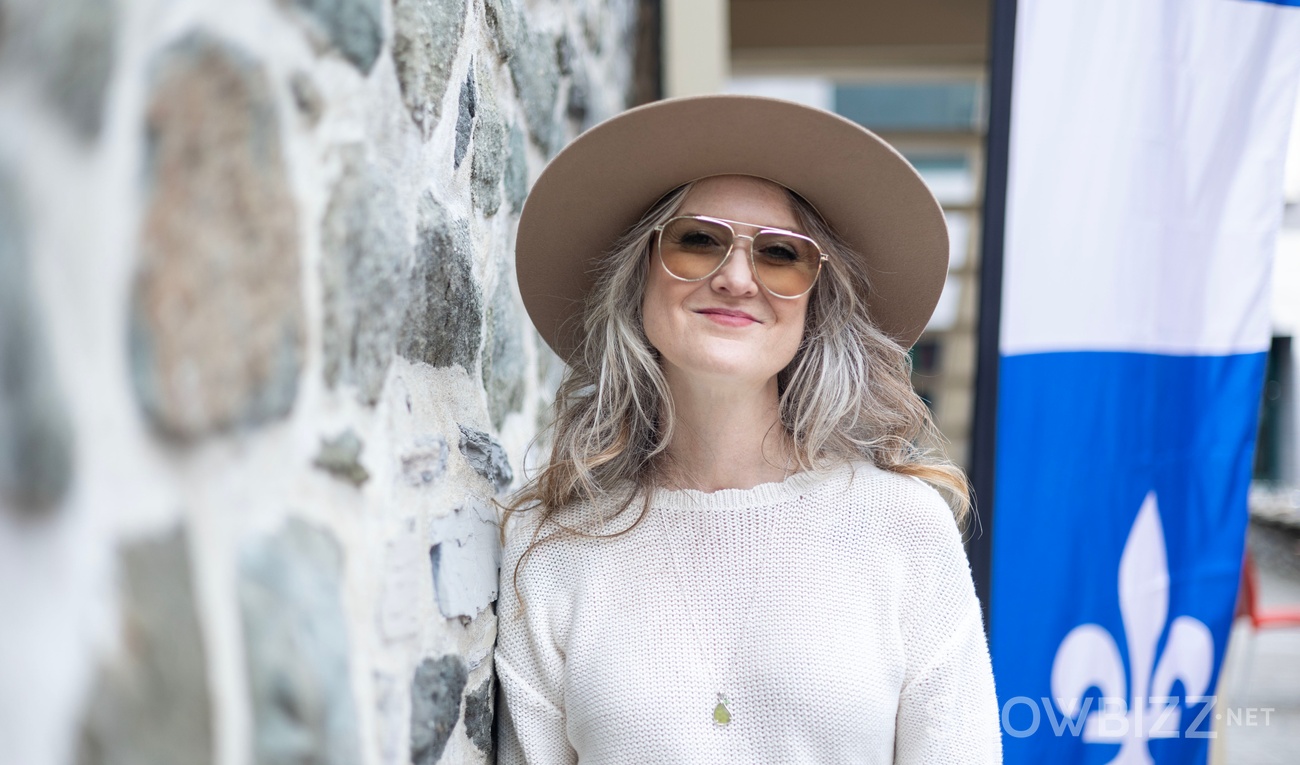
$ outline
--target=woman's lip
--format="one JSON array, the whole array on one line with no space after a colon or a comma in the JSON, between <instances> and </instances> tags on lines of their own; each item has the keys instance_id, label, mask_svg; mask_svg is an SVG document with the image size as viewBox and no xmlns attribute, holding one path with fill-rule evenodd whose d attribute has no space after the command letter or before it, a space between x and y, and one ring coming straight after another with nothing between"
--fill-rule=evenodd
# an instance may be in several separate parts
<instances>
[{"instance_id":1,"label":"woman's lip","mask_svg":"<svg viewBox=\"0 0 1300 765\"><path fill-rule=\"evenodd\" d=\"M696 312L707 317L716 322L729 326L745 326L754 323L759 323L756 318L745 312L727 309L710 308L697 310Z\"/></svg>"}]
</instances>

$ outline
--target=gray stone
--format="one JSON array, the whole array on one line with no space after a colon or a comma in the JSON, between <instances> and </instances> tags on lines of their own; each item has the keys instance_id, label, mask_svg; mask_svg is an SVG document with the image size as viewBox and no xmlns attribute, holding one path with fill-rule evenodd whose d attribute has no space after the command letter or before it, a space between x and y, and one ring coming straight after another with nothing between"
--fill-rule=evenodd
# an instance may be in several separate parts
<instances>
[{"instance_id":1,"label":"gray stone","mask_svg":"<svg viewBox=\"0 0 1300 765\"><path fill-rule=\"evenodd\" d=\"M494 745L492 733L494 713L493 704L494 682L490 675L480 686L465 697L465 705L464 718L466 734L478 749L486 754L489 762L493 761Z\"/></svg>"},{"instance_id":2,"label":"gray stone","mask_svg":"<svg viewBox=\"0 0 1300 765\"><path fill-rule=\"evenodd\" d=\"M513 0L485 0L486 20L495 40L499 58L504 61L509 59L513 54L523 22L521 11Z\"/></svg>"},{"instance_id":3,"label":"gray stone","mask_svg":"<svg viewBox=\"0 0 1300 765\"><path fill-rule=\"evenodd\" d=\"M521 320L510 283L506 278L502 278L487 309L487 330L482 377L488 400L489 409L494 427L500 429L507 414L520 409L524 400L525 384L524 352Z\"/></svg>"},{"instance_id":4,"label":"gray stone","mask_svg":"<svg viewBox=\"0 0 1300 765\"><path fill-rule=\"evenodd\" d=\"M557 55L557 43L554 37L545 33L534 33L521 30L518 42L508 64L532 138L549 156L557 151L562 141L562 134L555 114L561 76Z\"/></svg>"},{"instance_id":5,"label":"gray stone","mask_svg":"<svg viewBox=\"0 0 1300 765\"><path fill-rule=\"evenodd\" d=\"M73 476L73 432L40 311L33 297L25 228L27 217L14 180L0 171L0 497L5 505L31 517L54 509L66 494Z\"/></svg>"},{"instance_id":6,"label":"gray stone","mask_svg":"<svg viewBox=\"0 0 1300 765\"><path fill-rule=\"evenodd\" d=\"M410 252L406 237L406 227L392 182L371 162L365 160L359 147L350 147L346 154L344 171L333 192L323 221L321 273L324 296L324 375L328 385L356 384L361 402L372 405L378 400L391 361L406 307L408 291L406 265Z\"/></svg>"},{"instance_id":7,"label":"gray stone","mask_svg":"<svg viewBox=\"0 0 1300 765\"><path fill-rule=\"evenodd\" d=\"M588 74L584 68L579 68L574 74L570 81L566 103L566 116L577 123L581 130L588 126L590 94L590 82Z\"/></svg>"},{"instance_id":8,"label":"gray stone","mask_svg":"<svg viewBox=\"0 0 1300 765\"><path fill-rule=\"evenodd\" d=\"M555 41L556 49L556 59L558 68L561 75L566 76L573 74L573 65L578 54L573 42L567 34L563 34Z\"/></svg>"},{"instance_id":9,"label":"gray stone","mask_svg":"<svg viewBox=\"0 0 1300 765\"><path fill-rule=\"evenodd\" d=\"M297 212L285 172L276 107L263 68L240 51L203 33L192 34L168 48L153 63L153 80L146 113L145 196L138 263L132 293L129 340L134 390L151 426L165 435L185 441L239 426L253 426L288 415L294 403L303 354L303 324Z\"/></svg>"},{"instance_id":10,"label":"gray stone","mask_svg":"<svg viewBox=\"0 0 1300 765\"><path fill-rule=\"evenodd\" d=\"M430 527L430 538L434 541L429 550L435 597L439 611L445 619L460 619L467 624L497 600L500 562L499 530L493 507L478 498L471 497L453 507L453 512L432 520Z\"/></svg>"},{"instance_id":11,"label":"gray stone","mask_svg":"<svg viewBox=\"0 0 1300 765\"><path fill-rule=\"evenodd\" d=\"M414 271L411 278L413 293L398 342L399 353L406 358L436 366L459 364L472 373L477 369L476 360L482 336L483 304L481 291L472 274L472 249L468 223L463 220L448 221L445 210L427 193L421 200Z\"/></svg>"},{"instance_id":12,"label":"gray stone","mask_svg":"<svg viewBox=\"0 0 1300 765\"><path fill-rule=\"evenodd\" d=\"M461 88L459 96L454 153L454 167L458 168L466 155L469 146L474 119L477 109L477 101L473 67L470 71Z\"/></svg>"},{"instance_id":13,"label":"gray stone","mask_svg":"<svg viewBox=\"0 0 1300 765\"><path fill-rule=\"evenodd\" d=\"M360 455L365 445L350 427L332 439L322 438L320 450L312 464L340 479L359 487L369 479L369 474L360 462Z\"/></svg>"},{"instance_id":14,"label":"gray stone","mask_svg":"<svg viewBox=\"0 0 1300 765\"><path fill-rule=\"evenodd\" d=\"M441 756L460 716L461 695L467 683L467 669L461 658L454 655L446 655L436 660L425 658L416 669L411 689L411 765L435 765Z\"/></svg>"},{"instance_id":15,"label":"gray stone","mask_svg":"<svg viewBox=\"0 0 1300 765\"><path fill-rule=\"evenodd\" d=\"M604 27L607 10L606 6L589 4L582 9L580 16L581 26L583 34L589 53L598 57L604 50L604 40L601 31Z\"/></svg>"},{"instance_id":16,"label":"gray stone","mask_svg":"<svg viewBox=\"0 0 1300 765\"><path fill-rule=\"evenodd\" d=\"M500 113L493 90L490 86L490 78L480 73L480 106L478 118L473 131L473 153L471 173L471 192L473 204L487 216L493 216L500 208L501 200L500 186L504 172L506 149L506 127Z\"/></svg>"},{"instance_id":17,"label":"gray stone","mask_svg":"<svg viewBox=\"0 0 1300 765\"><path fill-rule=\"evenodd\" d=\"M240 556L238 591L243 625L244 649L254 728L252 733L253 761L259 765L357 765L362 762L353 692L350 680L347 622L342 603L342 553L335 539L327 532L296 518L288 520L275 535L260 539L245 548Z\"/></svg>"},{"instance_id":18,"label":"gray stone","mask_svg":"<svg viewBox=\"0 0 1300 765\"><path fill-rule=\"evenodd\" d=\"M214 761L206 649L198 617L185 530L178 528L168 534L127 544L119 550L122 633L120 652L100 665L85 709L77 761L78 765L207 765Z\"/></svg>"},{"instance_id":19,"label":"gray stone","mask_svg":"<svg viewBox=\"0 0 1300 765\"><path fill-rule=\"evenodd\" d=\"M299 15L306 23L314 39L320 44L337 49L343 57L364 74L370 73L382 47L383 37L381 0L280 0L281 4L294 6L300 11Z\"/></svg>"},{"instance_id":20,"label":"gray stone","mask_svg":"<svg viewBox=\"0 0 1300 765\"><path fill-rule=\"evenodd\" d=\"M436 435L426 435L418 438L412 448L401 456L401 472L406 483L413 487L424 487L432 485L446 473L449 449L445 439Z\"/></svg>"},{"instance_id":21,"label":"gray stone","mask_svg":"<svg viewBox=\"0 0 1300 765\"><path fill-rule=\"evenodd\" d=\"M28 0L22 3L9 0L0 5L0 46L12 61L37 74L45 100L63 117L81 140L94 140L101 131L108 85L113 74L117 47L118 3L113 0Z\"/></svg>"},{"instance_id":22,"label":"gray stone","mask_svg":"<svg viewBox=\"0 0 1300 765\"><path fill-rule=\"evenodd\" d=\"M523 131L516 125L511 127L509 139L509 158L505 168L504 179L506 197L512 212L517 213L521 211L529 190L529 176L526 149L526 140Z\"/></svg>"},{"instance_id":23,"label":"gray stone","mask_svg":"<svg viewBox=\"0 0 1300 765\"><path fill-rule=\"evenodd\" d=\"M449 81L457 48L463 34L466 11L466 0L394 0L394 24L393 57L404 102L425 139L429 138L441 116L441 102Z\"/></svg>"},{"instance_id":24,"label":"gray stone","mask_svg":"<svg viewBox=\"0 0 1300 765\"><path fill-rule=\"evenodd\" d=\"M318 124L323 112L323 98L318 87L306 72L298 71L293 74L290 79L290 87L295 106L307 127L313 128Z\"/></svg>"},{"instance_id":25,"label":"gray stone","mask_svg":"<svg viewBox=\"0 0 1300 765\"><path fill-rule=\"evenodd\" d=\"M514 478L506 453L501 444L488 434L464 425L459 425L462 436L458 447L474 470L490 482L498 492L504 490Z\"/></svg>"}]
</instances>

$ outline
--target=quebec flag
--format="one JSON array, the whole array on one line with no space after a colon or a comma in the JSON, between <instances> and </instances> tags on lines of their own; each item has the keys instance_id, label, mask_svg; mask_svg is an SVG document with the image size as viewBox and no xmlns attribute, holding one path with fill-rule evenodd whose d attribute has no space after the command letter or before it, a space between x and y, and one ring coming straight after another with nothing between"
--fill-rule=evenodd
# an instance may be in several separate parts
<instances>
[{"instance_id":1,"label":"quebec flag","mask_svg":"<svg viewBox=\"0 0 1300 765\"><path fill-rule=\"evenodd\" d=\"M1247 521L1246 501L1270 323L1268 298L1272 251L1282 212L1283 165L1300 72L1300 9L1297 0L1020 0L1017 11L1001 330L990 614L991 646L1002 711L1006 763L1200 763L1207 758L1218 676L1232 620Z\"/></svg>"}]
</instances>

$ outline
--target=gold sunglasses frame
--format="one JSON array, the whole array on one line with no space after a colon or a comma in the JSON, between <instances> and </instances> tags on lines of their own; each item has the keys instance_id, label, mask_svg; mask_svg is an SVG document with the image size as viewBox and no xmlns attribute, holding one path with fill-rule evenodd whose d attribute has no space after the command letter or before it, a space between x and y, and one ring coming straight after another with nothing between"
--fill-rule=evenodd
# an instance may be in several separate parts
<instances>
[{"instance_id":1,"label":"gold sunglasses frame","mask_svg":"<svg viewBox=\"0 0 1300 765\"><path fill-rule=\"evenodd\" d=\"M685 282L698 282L711 278L724 268L733 252L736 240L742 238L750 240L749 257L751 273L754 279L766 292L774 297L785 299L798 299L810 293L819 279L822 266L829 258L816 241L810 237L790 230L704 215L676 215L655 227L655 253L665 273L675 279ZM685 278L674 273L667 267L662 255L662 238L664 230L669 224L682 219L697 220L720 224L732 233L732 238L726 253L715 268L706 275L695 278ZM765 233L794 236L807 241L813 245L819 255L816 271L807 289L795 295L785 295L775 292L765 284L759 274L754 257L753 243L756 237ZM732 224L758 229L757 233L751 236L738 233Z\"/></svg>"}]
</instances>

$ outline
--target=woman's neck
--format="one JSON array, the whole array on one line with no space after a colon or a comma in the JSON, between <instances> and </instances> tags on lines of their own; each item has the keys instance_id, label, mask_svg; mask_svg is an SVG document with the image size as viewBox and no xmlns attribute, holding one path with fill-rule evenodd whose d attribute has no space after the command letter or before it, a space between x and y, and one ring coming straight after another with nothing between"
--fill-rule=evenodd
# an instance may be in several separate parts
<instances>
[{"instance_id":1,"label":"woman's neck","mask_svg":"<svg viewBox=\"0 0 1300 765\"><path fill-rule=\"evenodd\" d=\"M670 460L666 478L670 488L686 488L709 492L727 488L746 489L765 483L780 481L789 475L793 465L790 439L780 422L778 392L775 378L762 383L689 379L670 371L667 376L676 415L675 427L668 451Z\"/></svg>"}]
</instances>

